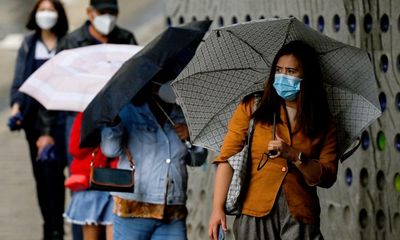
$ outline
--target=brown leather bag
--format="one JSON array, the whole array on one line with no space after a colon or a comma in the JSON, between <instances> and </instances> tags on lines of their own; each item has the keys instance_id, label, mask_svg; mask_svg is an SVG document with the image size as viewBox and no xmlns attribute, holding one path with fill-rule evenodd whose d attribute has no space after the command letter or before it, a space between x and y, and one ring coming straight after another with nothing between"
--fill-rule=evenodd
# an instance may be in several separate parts
<instances>
[{"instance_id":1,"label":"brown leather bag","mask_svg":"<svg viewBox=\"0 0 400 240\"><path fill-rule=\"evenodd\" d=\"M134 193L134 178L135 168L133 158L129 150L126 147L125 149L126 154L130 163L130 169L121 169L107 168L95 167L94 164L95 156L97 152L97 148L92 154L92 157L90 175L90 190L94 190L116 192L127 192Z\"/></svg>"}]
</instances>

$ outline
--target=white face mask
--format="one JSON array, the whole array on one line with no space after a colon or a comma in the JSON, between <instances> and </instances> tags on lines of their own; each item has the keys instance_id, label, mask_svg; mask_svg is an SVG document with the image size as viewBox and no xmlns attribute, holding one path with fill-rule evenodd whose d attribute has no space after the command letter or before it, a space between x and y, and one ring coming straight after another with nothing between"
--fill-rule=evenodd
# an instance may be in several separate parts
<instances>
[{"instance_id":1,"label":"white face mask","mask_svg":"<svg viewBox=\"0 0 400 240\"><path fill-rule=\"evenodd\" d=\"M96 30L102 34L104 35L108 35L114 28L116 24L116 20L117 20L116 16L109 14L102 14L104 15L99 15L94 18L93 24Z\"/></svg>"},{"instance_id":2,"label":"white face mask","mask_svg":"<svg viewBox=\"0 0 400 240\"><path fill-rule=\"evenodd\" d=\"M58 18L58 14L56 11L44 10L42 11L40 11L36 12L35 17L36 22L39 27L44 30L49 30L55 26L57 22Z\"/></svg>"}]
</instances>

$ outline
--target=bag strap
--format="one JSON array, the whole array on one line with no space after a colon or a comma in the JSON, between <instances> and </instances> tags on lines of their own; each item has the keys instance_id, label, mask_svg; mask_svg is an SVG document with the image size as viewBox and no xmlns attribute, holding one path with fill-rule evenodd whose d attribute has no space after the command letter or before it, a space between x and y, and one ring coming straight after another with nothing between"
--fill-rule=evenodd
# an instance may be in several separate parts
<instances>
[{"instance_id":1,"label":"bag strap","mask_svg":"<svg viewBox=\"0 0 400 240\"><path fill-rule=\"evenodd\" d=\"M126 147L124 147L125 153L130 163L130 169L133 171L135 168L134 160L132 155L128 148ZM95 166L94 165L95 157L97 153L99 150L99 148L96 148L92 153L92 157L90 165L91 168Z\"/></svg>"},{"instance_id":2,"label":"bag strap","mask_svg":"<svg viewBox=\"0 0 400 240\"><path fill-rule=\"evenodd\" d=\"M246 157L251 157L251 146L254 130L254 118L250 118L248 132L247 131L246 145L247 143L249 147L248 152L248 156ZM257 94L255 94L255 100L252 109L252 113L254 113L259 102L260 98L261 97Z\"/></svg>"}]
</instances>

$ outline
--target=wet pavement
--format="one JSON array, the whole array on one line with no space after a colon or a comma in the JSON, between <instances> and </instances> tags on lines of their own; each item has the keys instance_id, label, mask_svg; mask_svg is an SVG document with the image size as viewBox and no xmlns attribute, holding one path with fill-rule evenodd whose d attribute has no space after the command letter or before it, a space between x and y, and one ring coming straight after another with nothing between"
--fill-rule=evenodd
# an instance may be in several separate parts
<instances>
[{"instance_id":1,"label":"wet pavement","mask_svg":"<svg viewBox=\"0 0 400 240\"><path fill-rule=\"evenodd\" d=\"M31 166L28 155L28 148L23 132L9 132L6 126L6 122L9 114L9 90L12 80L16 55L16 49L12 47L5 47L0 45L0 158L0 190L1 194L0 201L0 240L37 240L41 239L42 231L42 222L36 198L35 185ZM134 31L140 44L145 44L163 29L163 16L162 9L163 5L158 0L138 1L138 4L132 5L130 0L120 1L120 5L126 4L121 12L120 25ZM76 0L65 0L64 2L71 4L68 13L73 15L74 11L79 16L75 16L75 21L71 22L76 27L85 19L84 14L80 15L76 12L84 7L78 4ZM65 224L65 240L71 240L70 228L70 224ZM1 9L0 13L4 13Z\"/></svg>"}]
</instances>

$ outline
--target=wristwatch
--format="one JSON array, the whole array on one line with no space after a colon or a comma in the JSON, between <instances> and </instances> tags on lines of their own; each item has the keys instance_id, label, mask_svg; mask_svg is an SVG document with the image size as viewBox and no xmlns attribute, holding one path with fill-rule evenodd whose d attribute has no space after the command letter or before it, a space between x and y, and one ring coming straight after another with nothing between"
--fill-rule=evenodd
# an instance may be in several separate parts
<instances>
[{"instance_id":1,"label":"wristwatch","mask_svg":"<svg viewBox=\"0 0 400 240\"><path fill-rule=\"evenodd\" d=\"M302 152L299 152L298 157L297 155L297 159L294 163L293 161L293 164L298 167L299 166L303 163L305 159L304 160L304 156Z\"/></svg>"}]
</instances>

